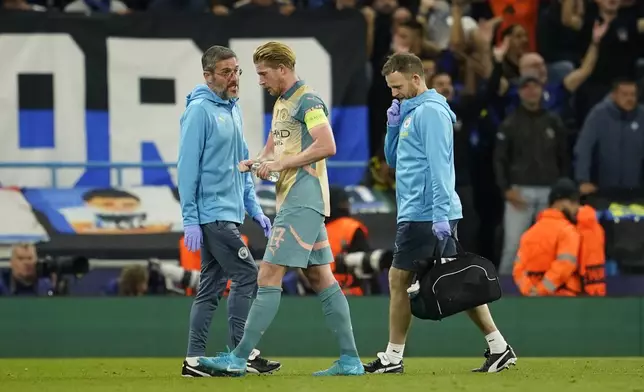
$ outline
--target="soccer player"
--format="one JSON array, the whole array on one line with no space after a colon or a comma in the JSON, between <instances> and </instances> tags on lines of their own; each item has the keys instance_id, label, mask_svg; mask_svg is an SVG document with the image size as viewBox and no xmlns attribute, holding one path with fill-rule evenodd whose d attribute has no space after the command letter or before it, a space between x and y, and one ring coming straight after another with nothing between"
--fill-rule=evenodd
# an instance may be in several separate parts
<instances>
[{"instance_id":1,"label":"soccer player","mask_svg":"<svg viewBox=\"0 0 644 392\"><path fill-rule=\"evenodd\" d=\"M228 276L232 281L228 301L229 345L235 348L241 339L251 303L257 289L257 266L252 256L240 237L239 226L244 220L245 210L263 228L266 238L270 236L271 224L256 200L254 185L250 173L240 173L236 168L239 161L248 158L249 152L243 136L240 110L238 104L239 77L241 73L235 53L227 47L213 46L206 51L202 57L203 74L206 84L198 85L187 98L187 106L181 120L181 132L178 162L178 184L184 227L184 241L189 251L194 252L201 248L201 274L199 286L190 312L190 329L187 355L182 368L182 375L188 377L207 377L211 375L208 370L199 364L197 358L205 355L208 333L214 312L226 287ZM270 373L280 368L280 363L260 358L258 350L247 354L244 363L252 373Z\"/></svg>"},{"instance_id":2,"label":"soccer player","mask_svg":"<svg viewBox=\"0 0 644 392\"><path fill-rule=\"evenodd\" d=\"M382 71L395 99L387 112L388 125L385 143L385 155L388 164L396 169L397 229L393 264L389 273L390 295L389 324L389 343L385 352L377 353L377 359L365 365L366 373L400 373L404 372L403 355L407 334L411 321L410 301L406 289L410 286L415 267L413 261L433 256L450 256L456 254L455 240L457 223L462 217L462 207L455 189L453 127L456 117L443 97L433 89L429 90L426 85L421 59L412 54L393 54L384 65ZM489 346L484 364L473 372L498 372L516 363L516 355L495 326L487 304L468 311L468 315L484 334Z\"/></svg>"},{"instance_id":3,"label":"soccer player","mask_svg":"<svg viewBox=\"0 0 644 392\"><path fill-rule=\"evenodd\" d=\"M274 223L273 231L260 266L258 294L252 306L241 343L231 352L212 358L200 358L200 363L216 371L224 371L231 375L242 375L246 372L245 359L270 325L279 308L283 276L289 267L302 268L321 302L327 324L339 341L341 356L329 369L313 373L320 376L335 375L363 375L364 370L355 345L348 303L330 268L333 258L323 220L330 212L328 183L325 159L334 155L336 150L334 138L328 119L328 110L318 95L307 85L298 79L295 73L295 55L291 48L279 42L269 42L256 49L253 58L260 85L278 98L274 106L271 133L258 161L262 162L256 173L260 178L267 179L270 172L280 172L280 178L276 185L278 211ZM246 159L239 165L247 171L255 161Z\"/></svg>"}]
</instances>

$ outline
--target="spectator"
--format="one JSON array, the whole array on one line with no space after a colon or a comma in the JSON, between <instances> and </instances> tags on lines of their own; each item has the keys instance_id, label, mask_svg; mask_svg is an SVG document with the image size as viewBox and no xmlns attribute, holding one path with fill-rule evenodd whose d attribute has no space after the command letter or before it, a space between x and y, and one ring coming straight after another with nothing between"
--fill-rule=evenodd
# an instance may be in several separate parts
<instances>
[{"instance_id":1,"label":"spectator","mask_svg":"<svg viewBox=\"0 0 644 392\"><path fill-rule=\"evenodd\" d=\"M562 21L567 27L580 32L582 40L589 40L592 36L591 32L597 20L601 20L609 25L608 30L599 47L599 58L596 66L586 85L577 97L577 104L578 118L583 118L595 104L603 100L609 91L614 80L622 78L636 79L637 58L641 54L642 40L641 33L644 32L644 19L640 18L634 13L624 11L620 12L620 0L596 0L594 4L590 4L586 7L575 7L575 0L563 0L562 7Z\"/></svg>"},{"instance_id":2,"label":"spectator","mask_svg":"<svg viewBox=\"0 0 644 392\"><path fill-rule=\"evenodd\" d=\"M583 194L590 194L598 189L617 188L642 188L642 165L644 161L644 106L637 104L637 86L635 82L628 80L620 80L615 83L610 97L595 106L591 111L586 119L575 148L576 164L575 172L577 181L581 184L580 189ZM591 172L594 166L597 170L597 179L593 182Z\"/></svg>"},{"instance_id":3,"label":"spectator","mask_svg":"<svg viewBox=\"0 0 644 392\"><path fill-rule=\"evenodd\" d=\"M454 161L456 173L456 190L461 202L463 210L463 218L459 226L459 242L469 251L478 253L477 237L479 224L473 196L472 181L470 161L472 150L470 139L481 111L485 105L485 98L476 92L476 82L472 65L472 61L468 61L466 68L466 82L461 94L456 94L451 76L445 72L438 72L431 78L429 86L445 97L451 108L458 118L454 126Z\"/></svg>"},{"instance_id":4,"label":"spectator","mask_svg":"<svg viewBox=\"0 0 644 392\"><path fill-rule=\"evenodd\" d=\"M519 72L521 76L533 75L537 77L544 86L544 91L542 104L544 109L556 112L561 116L565 115L569 105L570 97L588 78L592 73L598 60L598 46L607 31L608 24L595 23L593 27L593 39L588 48L581 66L566 75L561 79L549 80L549 76L545 61L541 55L533 52L523 54L519 61ZM507 99L504 106L508 113L515 109L520 102L516 87L511 85L509 81L503 80L500 84L500 95L506 94ZM497 77L501 72L495 72L493 76ZM498 59L496 59L496 66L498 66Z\"/></svg>"},{"instance_id":5,"label":"spectator","mask_svg":"<svg viewBox=\"0 0 644 392\"><path fill-rule=\"evenodd\" d=\"M488 0L489 4L494 16L503 18L503 22L500 27L501 31L517 26L521 26L522 33L524 34L527 41L527 48L531 51L536 50L536 29L539 12L540 0L524 0L520 1L514 0ZM502 33L500 39L497 40L497 44L506 35Z\"/></svg>"},{"instance_id":6,"label":"spectator","mask_svg":"<svg viewBox=\"0 0 644 392\"><path fill-rule=\"evenodd\" d=\"M555 69L562 73L566 69L572 71L579 62L583 55L584 46L579 32L571 29L563 25L562 20L562 0L553 0L542 14L539 19L537 30L537 52L542 56L552 69L550 73L555 72ZM584 0L574 0L574 7L583 7Z\"/></svg>"},{"instance_id":7,"label":"spectator","mask_svg":"<svg viewBox=\"0 0 644 392\"><path fill-rule=\"evenodd\" d=\"M395 202L395 171L387 164L383 154L381 154L371 158L365 177L361 184L375 190L381 192Z\"/></svg>"},{"instance_id":8,"label":"spectator","mask_svg":"<svg viewBox=\"0 0 644 392\"><path fill-rule=\"evenodd\" d=\"M555 182L557 178L566 176L569 169L568 147L566 142L567 132L560 117L554 113L543 109L541 101L543 89L540 79L534 76L526 76L521 78L519 85L519 93L522 105L513 113L508 116L502 124L497 135L497 144L494 158L495 172L498 184L505 194L504 239L499 274L511 274L513 261L515 257L521 234L530 227L537 213L548 206L549 185Z\"/></svg>"},{"instance_id":9,"label":"spectator","mask_svg":"<svg viewBox=\"0 0 644 392\"><path fill-rule=\"evenodd\" d=\"M149 275L148 270L145 266L137 265L130 265L122 269L121 274L116 283L117 286L116 291L119 296L144 296L148 291L148 287Z\"/></svg>"},{"instance_id":10,"label":"spectator","mask_svg":"<svg viewBox=\"0 0 644 392\"><path fill-rule=\"evenodd\" d=\"M519 66L519 61L523 54L527 52L529 48L529 43L527 34L525 30L521 25L516 24L508 27L501 33L503 40L508 40L508 46L500 65L502 70L502 76L512 83L518 79L520 75Z\"/></svg>"},{"instance_id":11,"label":"spectator","mask_svg":"<svg viewBox=\"0 0 644 392\"><path fill-rule=\"evenodd\" d=\"M38 278L37 269L37 252L35 246L31 244L19 244L12 247L11 254L10 267L9 271L0 275L0 295L33 296L50 296L54 294L54 286L50 278Z\"/></svg>"},{"instance_id":12,"label":"spectator","mask_svg":"<svg viewBox=\"0 0 644 392\"><path fill-rule=\"evenodd\" d=\"M65 12L72 13L83 13L87 14L94 13L109 13L124 14L129 13L129 9L121 0L75 0L67 5L64 9Z\"/></svg>"}]
</instances>

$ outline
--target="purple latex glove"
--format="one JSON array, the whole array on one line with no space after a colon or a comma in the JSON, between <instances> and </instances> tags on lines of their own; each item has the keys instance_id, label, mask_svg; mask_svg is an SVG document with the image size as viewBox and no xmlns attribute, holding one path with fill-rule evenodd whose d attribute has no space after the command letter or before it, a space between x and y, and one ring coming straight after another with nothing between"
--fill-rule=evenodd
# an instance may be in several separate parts
<instances>
[{"instance_id":1,"label":"purple latex glove","mask_svg":"<svg viewBox=\"0 0 644 392\"><path fill-rule=\"evenodd\" d=\"M254 216L253 219L254 220L261 226L264 231L264 232L266 238L270 238L271 230L272 225L271 224L270 219L262 213L261 213Z\"/></svg>"},{"instance_id":2,"label":"purple latex glove","mask_svg":"<svg viewBox=\"0 0 644 392\"><path fill-rule=\"evenodd\" d=\"M433 223L432 230L433 233L439 241L441 241L451 236L452 232L451 233L451 228L449 222L445 221L441 222L437 222Z\"/></svg>"},{"instance_id":3,"label":"purple latex glove","mask_svg":"<svg viewBox=\"0 0 644 392\"><path fill-rule=\"evenodd\" d=\"M387 111L387 124L390 126L398 126L400 123L400 104L399 100L395 99L394 99L391 106L390 107Z\"/></svg>"},{"instance_id":4,"label":"purple latex glove","mask_svg":"<svg viewBox=\"0 0 644 392\"><path fill-rule=\"evenodd\" d=\"M198 225L188 225L184 227L184 244L190 252L195 252L201 249L203 238L201 227Z\"/></svg>"}]
</instances>

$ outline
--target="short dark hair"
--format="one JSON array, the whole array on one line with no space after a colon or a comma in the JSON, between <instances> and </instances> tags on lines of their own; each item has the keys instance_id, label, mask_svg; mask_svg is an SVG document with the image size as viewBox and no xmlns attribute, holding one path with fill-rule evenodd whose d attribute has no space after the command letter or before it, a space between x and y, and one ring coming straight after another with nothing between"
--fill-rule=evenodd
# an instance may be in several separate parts
<instances>
[{"instance_id":1,"label":"short dark hair","mask_svg":"<svg viewBox=\"0 0 644 392\"><path fill-rule=\"evenodd\" d=\"M620 87L624 85L633 85L637 87L638 87L638 85L636 81L632 79L628 78L619 78L615 80L614 80L612 84L612 90L613 92L617 90Z\"/></svg>"},{"instance_id":2,"label":"short dark hair","mask_svg":"<svg viewBox=\"0 0 644 392\"><path fill-rule=\"evenodd\" d=\"M213 72L215 68L217 63L221 61L237 57L234 51L227 47L215 45L207 49L202 56L201 62L203 71Z\"/></svg>"},{"instance_id":3,"label":"short dark hair","mask_svg":"<svg viewBox=\"0 0 644 392\"><path fill-rule=\"evenodd\" d=\"M399 25L399 29L401 27L407 28L418 33L418 34L422 36L424 32L425 28L424 28L423 24L422 24L416 20L412 19L412 20L407 21Z\"/></svg>"},{"instance_id":4,"label":"short dark hair","mask_svg":"<svg viewBox=\"0 0 644 392\"><path fill-rule=\"evenodd\" d=\"M381 72L382 76L386 76L395 72L398 72L409 75L413 74L417 74L424 79L424 71L421 59L412 53L397 53L390 56L384 65Z\"/></svg>"},{"instance_id":5,"label":"short dark hair","mask_svg":"<svg viewBox=\"0 0 644 392\"><path fill-rule=\"evenodd\" d=\"M433 86L433 84L436 78L440 76L446 75L451 77L450 73L444 70L438 70L432 75L431 76L429 80L429 87Z\"/></svg>"}]
</instances>

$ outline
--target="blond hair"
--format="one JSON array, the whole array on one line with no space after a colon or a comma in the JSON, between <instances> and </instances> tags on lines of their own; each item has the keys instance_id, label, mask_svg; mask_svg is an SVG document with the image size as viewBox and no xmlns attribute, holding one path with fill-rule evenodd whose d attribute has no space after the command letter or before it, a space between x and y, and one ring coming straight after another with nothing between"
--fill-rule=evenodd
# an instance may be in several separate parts
<instances>
[{"instance_id":1,"label":"blond hair","mask_svg":"<svg viewBox=\"0 0 644 392\"><path fill-rule=\"evenodd\" d=\"M296 57L294 51L288 46L282 43L274 41L271 41L259 46L255 51L253 55L253 60L254 64L258 64L262 62L267 66L271 68L276 68L282 65L287 68L293 70L296 62Z\"/></svg>"}]
</instances>

